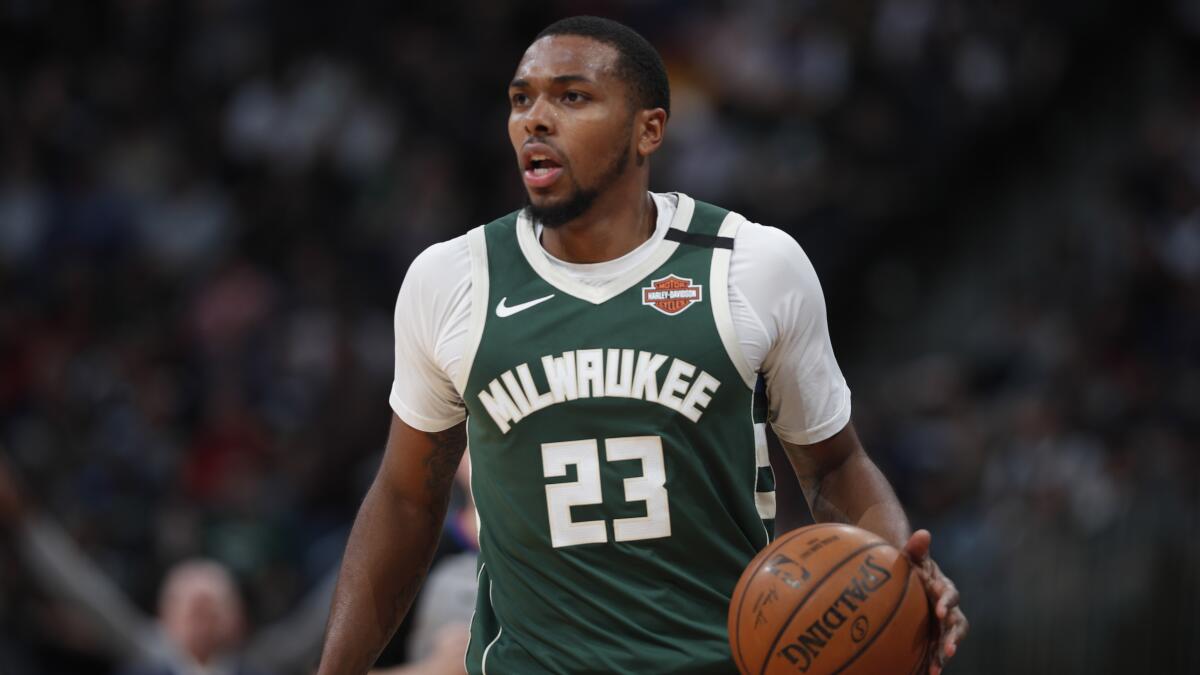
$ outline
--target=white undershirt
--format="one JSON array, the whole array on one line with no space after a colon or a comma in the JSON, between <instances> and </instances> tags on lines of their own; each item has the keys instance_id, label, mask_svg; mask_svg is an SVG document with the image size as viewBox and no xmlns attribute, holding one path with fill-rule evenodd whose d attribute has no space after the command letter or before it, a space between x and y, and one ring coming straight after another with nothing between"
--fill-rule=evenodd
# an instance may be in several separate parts
<instances>
[{"instance_id":1,"label":"white undershirt","mask_svg":"<svg viewBox=\"0 0 1200 675\"><path fill-rule=\"evenodd\" d=\"M766 376L770 421L780 439L802 445L822 441L841 430L850 420L850 392L835 359L828 331L824 298L815 270L798 243L782 230L747 222L737 231L729 271L729 306L738 343L750 368ZM395 313L396 367L390 402L394 412L408 425L427 432L443 430L466 419L462 393L456 390L471 329L472 299L471 259L466 235L429 247L413 261L400 290ZM662 242L678 205L678 195L652 193L658 213L654 236L623 257L601 263L582 264L560 261L539 248L552 268L582 284L603 289L649 258Z\"/></svg>"}]
</instances>

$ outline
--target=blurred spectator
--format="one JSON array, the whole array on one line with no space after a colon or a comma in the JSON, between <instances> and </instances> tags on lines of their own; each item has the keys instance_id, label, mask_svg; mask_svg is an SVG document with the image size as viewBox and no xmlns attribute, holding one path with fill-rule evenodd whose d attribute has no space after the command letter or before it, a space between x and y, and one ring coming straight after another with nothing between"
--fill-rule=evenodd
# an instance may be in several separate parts
<instances>
[{"instance_id":1,"label":"blurred spectator","mask_svg":"<svg viewBox=\"0 0 1200 675\"><path fill-rule=\"evenodd\" d=\"M96 625L99 647L129 666L120 672L130 675L257 675L274 672L296 672L315 662L333 588L332 576L305 600L293 616L261 631L247 642L243 600L228 567L212 560L190 559L173 565L161 585L157 619L143 615L107 577L72 544L58 525L43 515L29 509L7 469L0 464L0 523L14 531L17 546L30 570L45 589L86 614Z\"/></svg>"},{"instance_id":2,"label":"blurred spectator","mask_svg":"<svg viewBox=\"0 0 1200 675\"><path fill-rule=\"evenodd\" d=\"M129 666L119 672L129 675L262 675L268 673L300 673L316 664L336 575L335 566L290 616L247 637L246 621L241 594L227 566L213 560L189 559L171 566L159 592L157 620L141 615L117 587L74 546L56 523L29 507L8 467L0 460L0 527L11 531L24 562L44 588L89 617L97 630L99 647ZM475 602L478 539L476 515L469 491L469 460L465 454L457 476L456 506L447 517L446 534L415 607L406 665L378 671L379 675L456 675L461 674Z\"/></svg>"}]
</instances>

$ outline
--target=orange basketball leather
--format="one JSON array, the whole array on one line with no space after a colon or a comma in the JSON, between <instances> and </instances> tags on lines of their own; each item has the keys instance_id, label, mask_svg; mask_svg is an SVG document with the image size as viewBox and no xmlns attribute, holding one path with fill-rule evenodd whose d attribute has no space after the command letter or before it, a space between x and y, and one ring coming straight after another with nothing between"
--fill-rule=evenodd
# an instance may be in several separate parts
<instances>
[{"instance_id":1,"label":"orange basketball leather","mask_svg":"<svg viewBox=\"0 0 1200 675\"><path fill-rule=\"evenodd\" d=\"M847 525L820 524L786 533L754 557L734 590L729 613L730 642L734 660L742 673L757 675L800 673L807 675L907 675L920 671L930 642L928 602L920 581L906 557L875 534Z\"/></svg>"}]
</instances>

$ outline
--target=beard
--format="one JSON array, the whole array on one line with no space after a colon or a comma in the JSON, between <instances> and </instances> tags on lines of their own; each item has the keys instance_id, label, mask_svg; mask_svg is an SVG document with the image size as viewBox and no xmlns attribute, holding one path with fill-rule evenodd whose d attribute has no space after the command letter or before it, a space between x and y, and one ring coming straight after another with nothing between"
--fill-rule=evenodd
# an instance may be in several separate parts
<instances>
[{"instance_id":1,"label":"beard","mask_svg":"<svg viewBox=\"0 0 1200 675\"><path fill-rule=\"evenodd\" d=\"M628 167L628 160L630 153L630 146L626 145L615 159L604 171L594 185L587 189L581 188L572 177L573 189L561 203L545 206L539 206L533 203L527 191L526 196L527 203L526 209L533 222L549 229L556 229L586 213L591 207L599 195L606 190L624 174Z\"/></svg>"}]
</instances>

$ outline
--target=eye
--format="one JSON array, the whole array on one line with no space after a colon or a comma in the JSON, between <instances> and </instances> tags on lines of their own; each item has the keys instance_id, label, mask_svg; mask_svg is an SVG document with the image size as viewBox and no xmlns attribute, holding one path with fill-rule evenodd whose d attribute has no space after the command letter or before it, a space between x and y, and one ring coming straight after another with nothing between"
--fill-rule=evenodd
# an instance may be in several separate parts
<instances>
[{"instance_id":1,"label":"eye","mask_svg":"<svg viewBox=\"0 0 1200 675\"><path fill-rule=\"evenodd\" d=\"M568 103L576 104L584 102L589 99L587 95L577 91L568 91L563 94L563 100Z\"/></svg>"},{"instance_id":2,"label":"eye","mask_svg":"<svg viewBox=\"0 0 1200 675\"><path fill-rule=\"evenodd\" d=\"M523 106L527 104L529 100L529 98L526 94L518 92L511 95L510 97L510 101L513 106Z\"/></svg>"}]
</instances>

